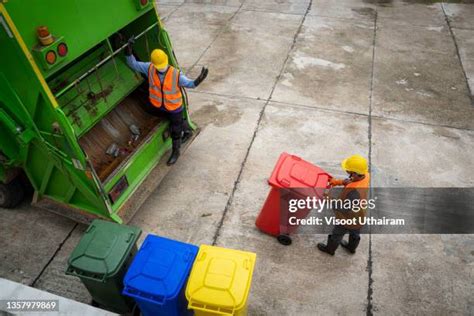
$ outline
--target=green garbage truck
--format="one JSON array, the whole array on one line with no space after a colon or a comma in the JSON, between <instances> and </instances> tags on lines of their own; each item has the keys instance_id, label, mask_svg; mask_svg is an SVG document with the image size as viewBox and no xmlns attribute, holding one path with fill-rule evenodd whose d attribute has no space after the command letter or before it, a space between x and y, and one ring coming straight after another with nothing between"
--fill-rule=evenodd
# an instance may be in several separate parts
<instances>
[{"instance_id":1,"label":"green garbage truck","mask_svg":"<svg viewBox=\"0 0 474 316\"><path fill-rule=\"evenodd\" d=\"M169 170L162 161L171 147L169 123L165 118L150 115L147 97L148 83L145 78L128 67L123 52L128 38L135 36L134 52L138 59L148 61L151 51L156 48L164 49L172 66L179 68L169 36L160 20L153 0L0 0L0 207L14 207L23 196L25 177L34 189L32 204L82 221L102 217L122 224L130 218ZM196 126L190 120L186 95L183 89L184 118L190 128L196 130Z\"/></svg>"}]
</instances>

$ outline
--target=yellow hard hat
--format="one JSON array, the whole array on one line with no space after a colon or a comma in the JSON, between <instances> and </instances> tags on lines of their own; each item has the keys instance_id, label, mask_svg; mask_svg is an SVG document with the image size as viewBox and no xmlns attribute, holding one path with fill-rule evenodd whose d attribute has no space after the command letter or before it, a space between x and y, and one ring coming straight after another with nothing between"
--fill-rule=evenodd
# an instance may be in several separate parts
<instances>
[{"instance_id":1,"label":"yellow hard hat","mask_svg":"<svg viewBox=\"0 0 474 316\"><path fill-rule=\"evenodd\" d=\"M353 155L342 161L341 165L344 170L348 172L354 172L358 174L363 175L367 173L368 171L368 163L366 159L360 155Z\"/></svg>"},{"instance_id":2,"label":"yellow hard hat","mask_svg":"<svg viewBox=\"0 0 474 316\"><path fill-rule=\"evenodd\" d=\"M162 69L168 66L168 57L164 51L160 49L154 49L151 54L151 62L154 66L154 67L158 69Z\"/></svg>"}]
</instances>

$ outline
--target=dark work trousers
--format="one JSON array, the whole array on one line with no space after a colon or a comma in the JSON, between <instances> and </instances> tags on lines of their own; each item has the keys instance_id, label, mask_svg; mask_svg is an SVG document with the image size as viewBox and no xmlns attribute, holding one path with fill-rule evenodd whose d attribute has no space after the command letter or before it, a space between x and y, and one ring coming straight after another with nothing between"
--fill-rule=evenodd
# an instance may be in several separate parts
<instances>
[{"instance_id":1,"label":"dark work trousers","mask_svg":"<svg viewBox=\"0 0 474 316\"><path fill-rule=\"evenodd\" d=\"M145 111L150 114L154 116L160 117L164 117L170 121L170 133L175 147L179 148L180 142L177 141L181 139L181 137L184 129L189 130L188 124L184 120L182 111L177 112L169 112L162 107L158 108L152 105L149 99L148 83L143 83L138 90L134 94L141 102ZM180 109L184 109L183 107Z\"/></svg>"},{"instance_id":2,"label":"dark work trousers","mask_svg":"<svg viewBox=\"0 0 474 316\"><path fill-rule=\"evenodd\" d=\"M183 116L182 112L174 113L168 112L167 115L170 121L170 130L173 143L177 140L181 140L181 138L183 130L183 122L184 124Z\"/></svg>"},{"instance_id":3,"label":"dark work trousers","mask_svg":"<svg viewBox=\"0 0 474 316\"><path fill-rule=\"evenodd\" d=\"M182 111L176 112L169 112L160 108L153 107L150 103L150 108L148 112L155 116L162 117L166 117L170 122L170 131L171 137L175 146L177 145L177 140L180 140L183 132L184 126L184 122L183 115Z\"/></svg>"},{"instance_id":4,"label":"dark work trousers","mask_svg":"<svg viewBox=\"0 0 474 316\"><path fill-rule=\"evenodd\" d=\"M341 242L345 234L347 233L355 239L360 239L360 230L358 229L356 230L348 229L342 225L335 225L333 229L331 236L330 234L330 239L334 241L337 245Z\"/></svg>"}]
</instances>

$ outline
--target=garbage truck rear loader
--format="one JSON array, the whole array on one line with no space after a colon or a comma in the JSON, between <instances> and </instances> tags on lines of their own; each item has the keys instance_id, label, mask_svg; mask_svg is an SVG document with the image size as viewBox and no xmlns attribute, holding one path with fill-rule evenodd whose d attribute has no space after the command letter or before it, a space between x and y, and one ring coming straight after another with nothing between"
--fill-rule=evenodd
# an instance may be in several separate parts
<instances>
[{"instance_id":1,"label":"garbage truck rear loader","mask_svg":"<svg viewBox=\"0 0 474 316\"><path fill-rule=\"evenodd\" d=\"M166 173L169 167L164 166L162 158L171 147L168 120L146 113L150 106L147 98L148 84L146 79L133 71L127 66L123 52L126 40L133 35L136 39L134 52L138 59L149 60L150 51L159 47L167 53L171 65L178 67L169 36L161 24L152 0L0 0L0 207L12 207L20 201L23 188L18 176L24 173L34 189L33 203L40 206L80 220L96 217L107 218L120 223L128 220ZM184 120L194 130L187 109L187 100L184 96Z\"/></svg>"}]
</instances>

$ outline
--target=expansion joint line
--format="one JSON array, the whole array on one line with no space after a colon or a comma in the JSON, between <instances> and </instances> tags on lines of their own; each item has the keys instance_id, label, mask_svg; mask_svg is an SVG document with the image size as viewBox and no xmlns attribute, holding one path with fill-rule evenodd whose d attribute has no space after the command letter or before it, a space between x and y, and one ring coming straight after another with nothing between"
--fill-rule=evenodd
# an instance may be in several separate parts
<instances>
[{"instance_id":1,"label":"expansion joint line","mask_svg":"<svg viewBox=\"0 0 474 316\"><path fill-rule=\"evenodd\" d=\"M58 247L54 253L50 258L46 264L42 269L40 272L30 285L31 287L35 287L35 286L38 281L42 276L51 263L62 248L63 246L70 237L78 225L77 223L76 223L65 238L59 245Z\"/></svg>"},{"instance_id":2,"label":"expansion joint line","mask_svg":"<svg viewBox=\"0 0 474 316\"><path fill-rule=\"evenodd\" d=\"M312 4L312 0L310 1L301 21L299 26L293 38L293 40L286 57L281 68L277 77L274 82L270 93L268 97L259 114L256 126L253 133L252 138L246 152L244 159L241 164L239 172L232 191L230 195L224 210L216 231L214 236L212 245L216 245L226 216L229 209L232 204L234 197L236 191L240 183L243 171L247 161L249 154L254 142L258 132L265 110L271 99L277 84L281 77L288 61L291 53L296 45L297 39L302 30L303 24L311 8Z\"/></svg>"},{"instance_id":3,"label":"expansion joint line","mask_svg":"<svg viewBox=\"0 0 474 316\"><path fill-rule=\"evenodd\" d=\"M162 19L162 22L166 22L172 15L182 7L184 6L185 2L184 2L179 5L173 10L172 11L170 14ZM159 5L157 5L156 7L158 10L159 6ZM159 15L159 12L158 13Z\"/></svg>"},{"instance_id":4,"label":"expansion joint line","mask_svg":"<svg viewBox=\"0 0 474 316\"><path fill-rule=\"evenodd\" d=\"M368 149L369 171L372 172L372 118L373 96L374 85L375 67L376 46L377 24L378 15L377 14L377 8L375 8L374 25L373 39L372 48L372 55L371 74L370 83L369 104L368 127ZM369 226L369 249L367 265L368 279L367 303L366 312L366 316L373 316L372 294L373 296L373 275L372 277L373 269L372 246L372 236L371 229Z\"/></svg>"},{"instance_id":5,"label":"expansion joint line","mask_svg":"<svg viewBox=\"0 0 474 316\"><path fill-rule=\"evenodd\" d=\"M460 53L456 38L452 29L450 21L447 15L445 10L444 3L441 3L441 7L451 36L455 47L456 52L462 72L464 76L465 81L471 102L472 105L474 105L474 91L471 91L471 89L469 85L468 79L463 63Z\"/></svg>"},{"instance_id":6,"label":"expansion joint line","mask_svg":"<svg viewBox=\"0 0 474 316\"><path fill-rule=\"evenodd\" d=\"M200 61L214 43L219 37L227 28L233 20L241 10L246 0L242 2L238 8L227 21L226 23L216 35L211 42L200 55L196 61L196 62L186 71L191 72L194 68Z\"/></svg>"}]
</instances>

